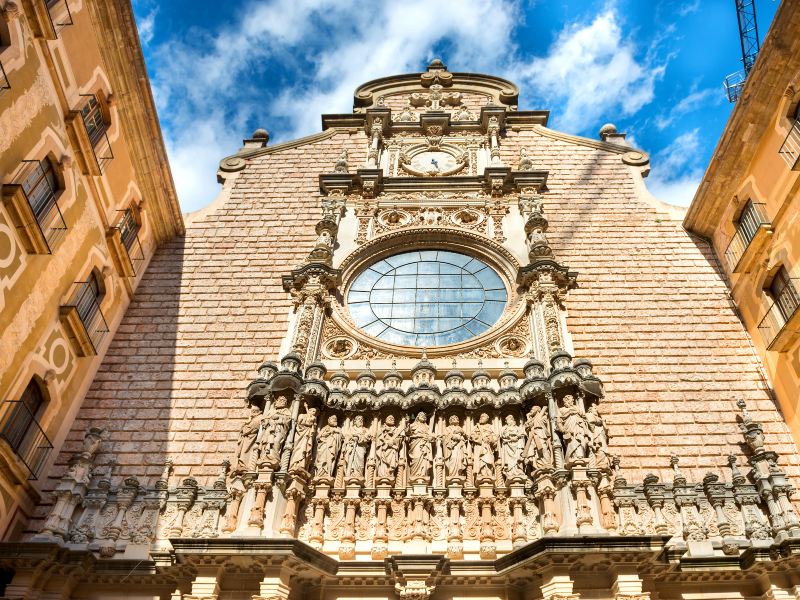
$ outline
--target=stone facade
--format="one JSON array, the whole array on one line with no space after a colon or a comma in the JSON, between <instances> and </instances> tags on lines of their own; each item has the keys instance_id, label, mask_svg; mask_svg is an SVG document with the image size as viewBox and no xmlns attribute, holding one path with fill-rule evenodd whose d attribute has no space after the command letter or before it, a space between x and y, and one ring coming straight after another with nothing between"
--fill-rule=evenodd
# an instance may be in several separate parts
<instances>
[{"instance_id":1,"label":"stone facade","mask_svg":"<svg viewBox=\"0 0 800 600\"><path fill-rule=\"evenodd\" d=\"M686 228L711 240L730 288L732 297L747 329L796 442L800 443L800 278L800 247L797 242L800 236L800 98L800 3L786 0L781 5L755 64L684 221Z\"/></svg>"},{"instance_id":2,"label":"stone facade","mask_svg":"<svg viewBox=\"0 0 800 600\"><path fill-rule=\"evenodd\" d=\"M0 3L0 300L0 530L5 538L18 538L42 497L45 473L49 470L71 427L79 407L147 265L158 246L184 230L130 7L126 2L6 0Z\"/></svg>"},{"instance_id":3,"label":"stone facade","mask_svg":"<svg viewBox=\"0 0 800 600\"><path fill-rule=\"evenodd\" d=\"M221 195L213 205L188 219L186 234L156 252L46 482L51 492L21 539L9 541L3 565L16 571L6 595L22 598L44 593L61 598L416 598L795 598L800 525L792 497L800 456L763 382L747 336L730 304L710 246L681 228L682 212L653 200L642 183L650 160L608 125L596 141L548 130L546 111L517 111L517 86L498 77L450 72L436 60L424 72L379 79L356 89L353 114L323 116L323 133L272 147L261 129L220 166ZM401 343L356 325L354 282L371 268L404 252L450 252L481 261L504 283L501 316L473 335L441 344Z\"/></svg>"}]
</instances>

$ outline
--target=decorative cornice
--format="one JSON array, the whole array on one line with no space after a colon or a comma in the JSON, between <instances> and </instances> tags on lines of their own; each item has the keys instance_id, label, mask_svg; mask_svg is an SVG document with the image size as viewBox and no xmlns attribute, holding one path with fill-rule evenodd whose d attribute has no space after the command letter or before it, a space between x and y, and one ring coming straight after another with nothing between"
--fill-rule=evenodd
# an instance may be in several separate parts
<instances>
[{"instance_id":1,"label":"decorative cornice","mask_svg":"<svg viewBox=\"0 0 800 600\"><path fill-rule=\"evenodd\" d=\"M239 151L220 160L220 170L227 172L232 172L240 170L244 168L246 164L246 160L260 156L277 153L312 143L330 138L337 134L340 131L336 129L331 129L300 138L271 146L259 148L245 149Z\"/></svg>"},{"instance_id":2,"label":"decorative cornice","mask_svg":"<svg viewBox=\"0 0 800 600\"><path fill-rule=\"evenodd\" d=\"M157 241L162 243L176 235L182 235L185 229L147 72L131 5L127 0L89 0L87 4L98 44L114 95L119 103L118 113L141 192L147 201L148 213Z\"/></svg>"},{"instance_id":3,"label":"decorative cornice","mask_svg":"<svg viewBox=\"0 0 800 600\"><path fill-rule=\"evenodd\" d=\"M576 144L596 149L603 150L619 154L625 154L634 151L639 152L646 158L647 154L641 150L637 150L627 145L615 144L569 134L554 130L540 125L534 126L534 131L549 138Z\"/></svg>"}]
</instances>

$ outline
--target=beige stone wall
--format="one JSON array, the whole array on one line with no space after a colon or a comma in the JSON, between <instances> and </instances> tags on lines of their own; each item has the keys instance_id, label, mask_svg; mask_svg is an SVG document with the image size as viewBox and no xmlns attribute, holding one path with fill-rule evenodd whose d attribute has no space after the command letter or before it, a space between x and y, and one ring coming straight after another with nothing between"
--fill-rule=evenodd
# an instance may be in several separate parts
<instances>
[{"instance_id":1,"label":"beige stone wall","mask_svg":"<svg viewBox=\"0 0 800 600\"><path fill-rule=\"evenodd\" d=\"M687 216L686 224L689 229L711 239L735 303L761 362L765 379L774 392L784 417L793 433L795 442L800 443L800 313L785 326L778 346L772 346L776 331L763 335L759 327L774 302L767 290L775 272L782 266L794 280L795 288L800 288L800 172L779 154L791 132L800 141L800 126L795 125L795 112L800 100L800 14L797 1L786 1L780 8L745 87ZM725 258L729 248L735 248L736 224L747 200L758 204L766 222L746 250L735 255L742 258L736 265Z\"/></svg>"},{"instance_id":2,"label":"beige stone wall","mask_svg":"<svg viewBox=\"0 0 800 600\"><path fill-rule=\"evenodd\" d=\"M107 66L102 57L100 40L113 34L98 27L94 2L70 2L72 24L61 29L55 39L45 40L41 27L44 2L0 2L0 17L8 20L12 41L0 54L11 87L0 95L0 172L4 198L0 205L0 401L17 400L33 376L40 378L46 389L47 403L36 419L55 449L50 456L51 462L58 453L82 398L104 354L111 337L163 233L156 234L156 229L177 232L181 226L178 208L170 208L179 219L165 224L156 207L174 192L170 178L160 181L165 193L160 197L145 197L142 178L136 176L136 160L148 160L140 151L133 150L122 121L135 119L131 106L140 100L129 94L122 104L114 101L114 91L121 91L124 75ZM27 251L8 196L11 184L19 183L22 161L47 158L56 165L61 190L57 201L67 229L60 243L49 254ZM86 280L93 268L101 275L106 291L100 307L111 331L93 356L82 357L58 314L75 282ZM108 121L108 136L114 157L99 174L86 173L86 160L77 144L69 112L79 109L86 100L84 94L96 94L102 98ZM30 513L41 489L41 481L18 480L19 474L29 475L5 442L3 446L4 475L0 477L0 535L9 536ZM108 236L126 208L141 206L142 227L138 235L144 255L135 277L126 276L117 265ZM141 103L138 112L149 117L157 132L154 109ZM126 7L126 3L107 3L98 12ZM147 139L146 145L161 143L159 138ZM133 74L136 63L127 65ZM154 166L152 177L162 167Z\"/></svg>"}]
</instances>

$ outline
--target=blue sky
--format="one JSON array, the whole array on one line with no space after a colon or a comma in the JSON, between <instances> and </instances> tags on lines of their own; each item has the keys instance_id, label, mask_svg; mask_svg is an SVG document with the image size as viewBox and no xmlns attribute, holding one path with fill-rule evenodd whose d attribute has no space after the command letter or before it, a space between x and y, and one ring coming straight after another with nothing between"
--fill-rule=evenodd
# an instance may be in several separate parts
<instances>
[{"instance_id":1,"label":"blue sky","mask_svg":"<svg viewBox=\"0 0 800 600\"><path fill-rule=\"evenodd\" d=\"M320 131L320 114L350 112L353 91L362 81L397 73L421 71L432 57L441 57L452 71L479 71L507 77L521 86L520 109L549 109L551 128L595 138L602 123L614 122L633 144L651 154L652 170L647 186L658 199L681 205L689 204L731 110L722 86L723 78L741 67L734 0L404 0L396 2L368 2L352 0L250 0L223 4L202 0L132 0L180 201L185 212L204 207L217 195L216 170L219 159L236 151L245 137L258 127L269 129L272 144ZM778 5L775 0L755 0L762 41Z\"/></svg>"}]
</instances>

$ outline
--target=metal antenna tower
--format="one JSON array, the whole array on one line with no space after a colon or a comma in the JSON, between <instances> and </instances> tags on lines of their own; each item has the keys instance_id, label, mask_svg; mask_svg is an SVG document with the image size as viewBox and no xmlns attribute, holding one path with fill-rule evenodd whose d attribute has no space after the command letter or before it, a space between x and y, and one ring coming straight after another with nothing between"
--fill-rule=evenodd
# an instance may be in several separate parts
<instances>
[{"instance_id":1,"label":"metal antenna tower","mask_svg":"<svg viewBox=\"0 0 800 600\"><path fill-rule=\"evenodd\" d=\"M725 86L729 101L734 103L739 97L746 78L753 66L760 46L755 7L755 0L734 0L736 7L741 47L743 69L726 77Z\"/></svg>"}]
</instances>

